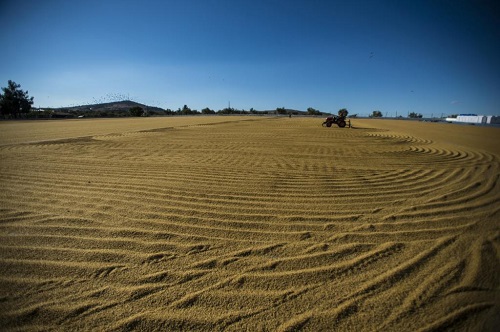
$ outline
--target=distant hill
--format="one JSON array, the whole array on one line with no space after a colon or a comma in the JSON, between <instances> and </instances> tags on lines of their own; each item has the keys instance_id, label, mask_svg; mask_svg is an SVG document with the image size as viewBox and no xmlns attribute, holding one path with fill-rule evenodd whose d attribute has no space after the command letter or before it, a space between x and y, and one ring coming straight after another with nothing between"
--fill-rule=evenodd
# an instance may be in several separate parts
<instances>
[{"instance_id":1,"label":"distant hill","mask_svg":"<svg viewBox=\"0 0 500 332\"><path fill-rule=\"evenodd\" d=\"M105 103L84 105L78 106L66 107L62 107L55 110L61 111L78 112L80 113L88 111L97 112L120 112L127 111L133 107L140 107L144 110L150 112L165 112L162 108L157 107L149 106L129 100L124 100L126 101L121 101Z\"/></svg>"}]
</instances>

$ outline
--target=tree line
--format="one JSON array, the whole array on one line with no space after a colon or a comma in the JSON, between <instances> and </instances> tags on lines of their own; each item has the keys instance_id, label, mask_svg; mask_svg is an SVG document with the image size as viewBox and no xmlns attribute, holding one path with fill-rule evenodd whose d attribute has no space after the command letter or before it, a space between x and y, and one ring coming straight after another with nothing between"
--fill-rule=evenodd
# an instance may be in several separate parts
<instances>
[{"instance_id":1,"label":"tree line","mask_svg":"<svg viewBox=\"0 0 500 332\"><path fill-rule=\"evenodd\" d=\"M235 109L230 107L215 111L207 107L200 111L192 109L186 105L176 110L167 109L162 112L146 110L138 106L125 110L88 111L77 111L65 109L58 109L58 111L51 109L47 109L43 111L32 111L32 106L34 101L34 97L30 97L27 91L23 91L20 85L9 79L7 87L2 88L2 93L0 93L0 113L3 118L41 118L64 117L111 117L134 116L171 115L196 115L201 114L205 115L216 114L224 115L241 114L255 114L298 115L304 113L299 111L286 109L285 107L279 107L274 110L264 111L258 111L252 108L248 111ZM311 107L304 114L314 116L323 115L329 115ZM376 110L368 116L374 118L379 118L383 116L381 111ZM408 114L408 118L422 118L421 114L413 112ZM355 114L350 117L358 116Z\"/></svg>"},{"instance_id":2,"label":"tree line","mask_svg":"<svg viewBox=\"0 0 500 332\"><path fill-rule=\"evenodd\" d=\"M373 111L372 114L369 115L370 118L379 118L383 117L383 115L381 111L377 110L375 111ZM408 118L416 119L417 118L422 118L423 116L422 114L414 112L410 112L412 113L408 113ZM404 117L400 115L399 118L400 118Z\"/></svg>"}]
</instances>

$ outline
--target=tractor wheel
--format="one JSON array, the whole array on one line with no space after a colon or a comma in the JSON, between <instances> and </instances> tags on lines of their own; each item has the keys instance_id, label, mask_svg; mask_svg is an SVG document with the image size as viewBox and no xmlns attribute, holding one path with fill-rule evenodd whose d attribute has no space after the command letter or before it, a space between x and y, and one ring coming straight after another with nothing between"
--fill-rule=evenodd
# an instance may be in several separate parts
<instances>
[{"instance_id":1,"label":"tractor wheel","mask_svg":"<svg viewBox=\"0 0 500 332\"><path fill-rule=\"evenodd\" d=\"M332 122L327 122L326 125L327 127L331 127L332 126Z\"/></svg>"},{"instance_id":2,"label":"tractor wheel","mask_svg":"<svg viewBox=\"0 0 500 332\"><path fill-rule=\"evenodd\" d=\"M346 122L342 120L337 123L338 125L338 127L343 128L346 126Z\"/></svg>"}]
</instances>

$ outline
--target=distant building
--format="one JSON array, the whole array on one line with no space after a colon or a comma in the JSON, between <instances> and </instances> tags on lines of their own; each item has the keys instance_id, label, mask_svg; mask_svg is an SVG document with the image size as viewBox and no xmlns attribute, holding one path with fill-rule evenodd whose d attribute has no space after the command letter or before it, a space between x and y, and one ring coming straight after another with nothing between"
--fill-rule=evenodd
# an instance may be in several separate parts
<instances>
[{"instance_id":1,"label":"distant building","mask_svg":"<svg viewBox=\"0 0 500 332\"><path fill-rule=\"evenodd\" d=\"M488 120L487 118L487 123L496 124L500 124L500 116L487 116Z\"/></svg>"},{"instance_id":2,"label":"distant building","mask_svg":"<svg viewBox=\"0 0 500 332\"><path fill-rule=\"evenodd\" d=\"M500 117L492 116L488 116L472 114L461 114L454 118L446 118L446 121L449 122L472 123L470 124L495 124L500 123Z\"/></svg>"}]
</instances>

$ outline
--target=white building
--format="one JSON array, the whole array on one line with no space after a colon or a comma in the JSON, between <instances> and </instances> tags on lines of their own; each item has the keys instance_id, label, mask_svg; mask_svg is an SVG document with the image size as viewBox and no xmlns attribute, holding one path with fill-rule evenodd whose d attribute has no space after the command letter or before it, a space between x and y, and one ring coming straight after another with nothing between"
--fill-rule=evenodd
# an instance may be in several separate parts
<instances>
[{"instance_id":1,"label":"white building","mask_svg":"<svg viewBox=\"0 0 500 332\"><path fill-rule=\"evenodd\" d=\"M492 116L488 116L472 114L461 114L454 118L446 118L446 121L449 122L472 123L470 124L489 124L500 123L500 117Z\"/></svg>"}]
</instances>

